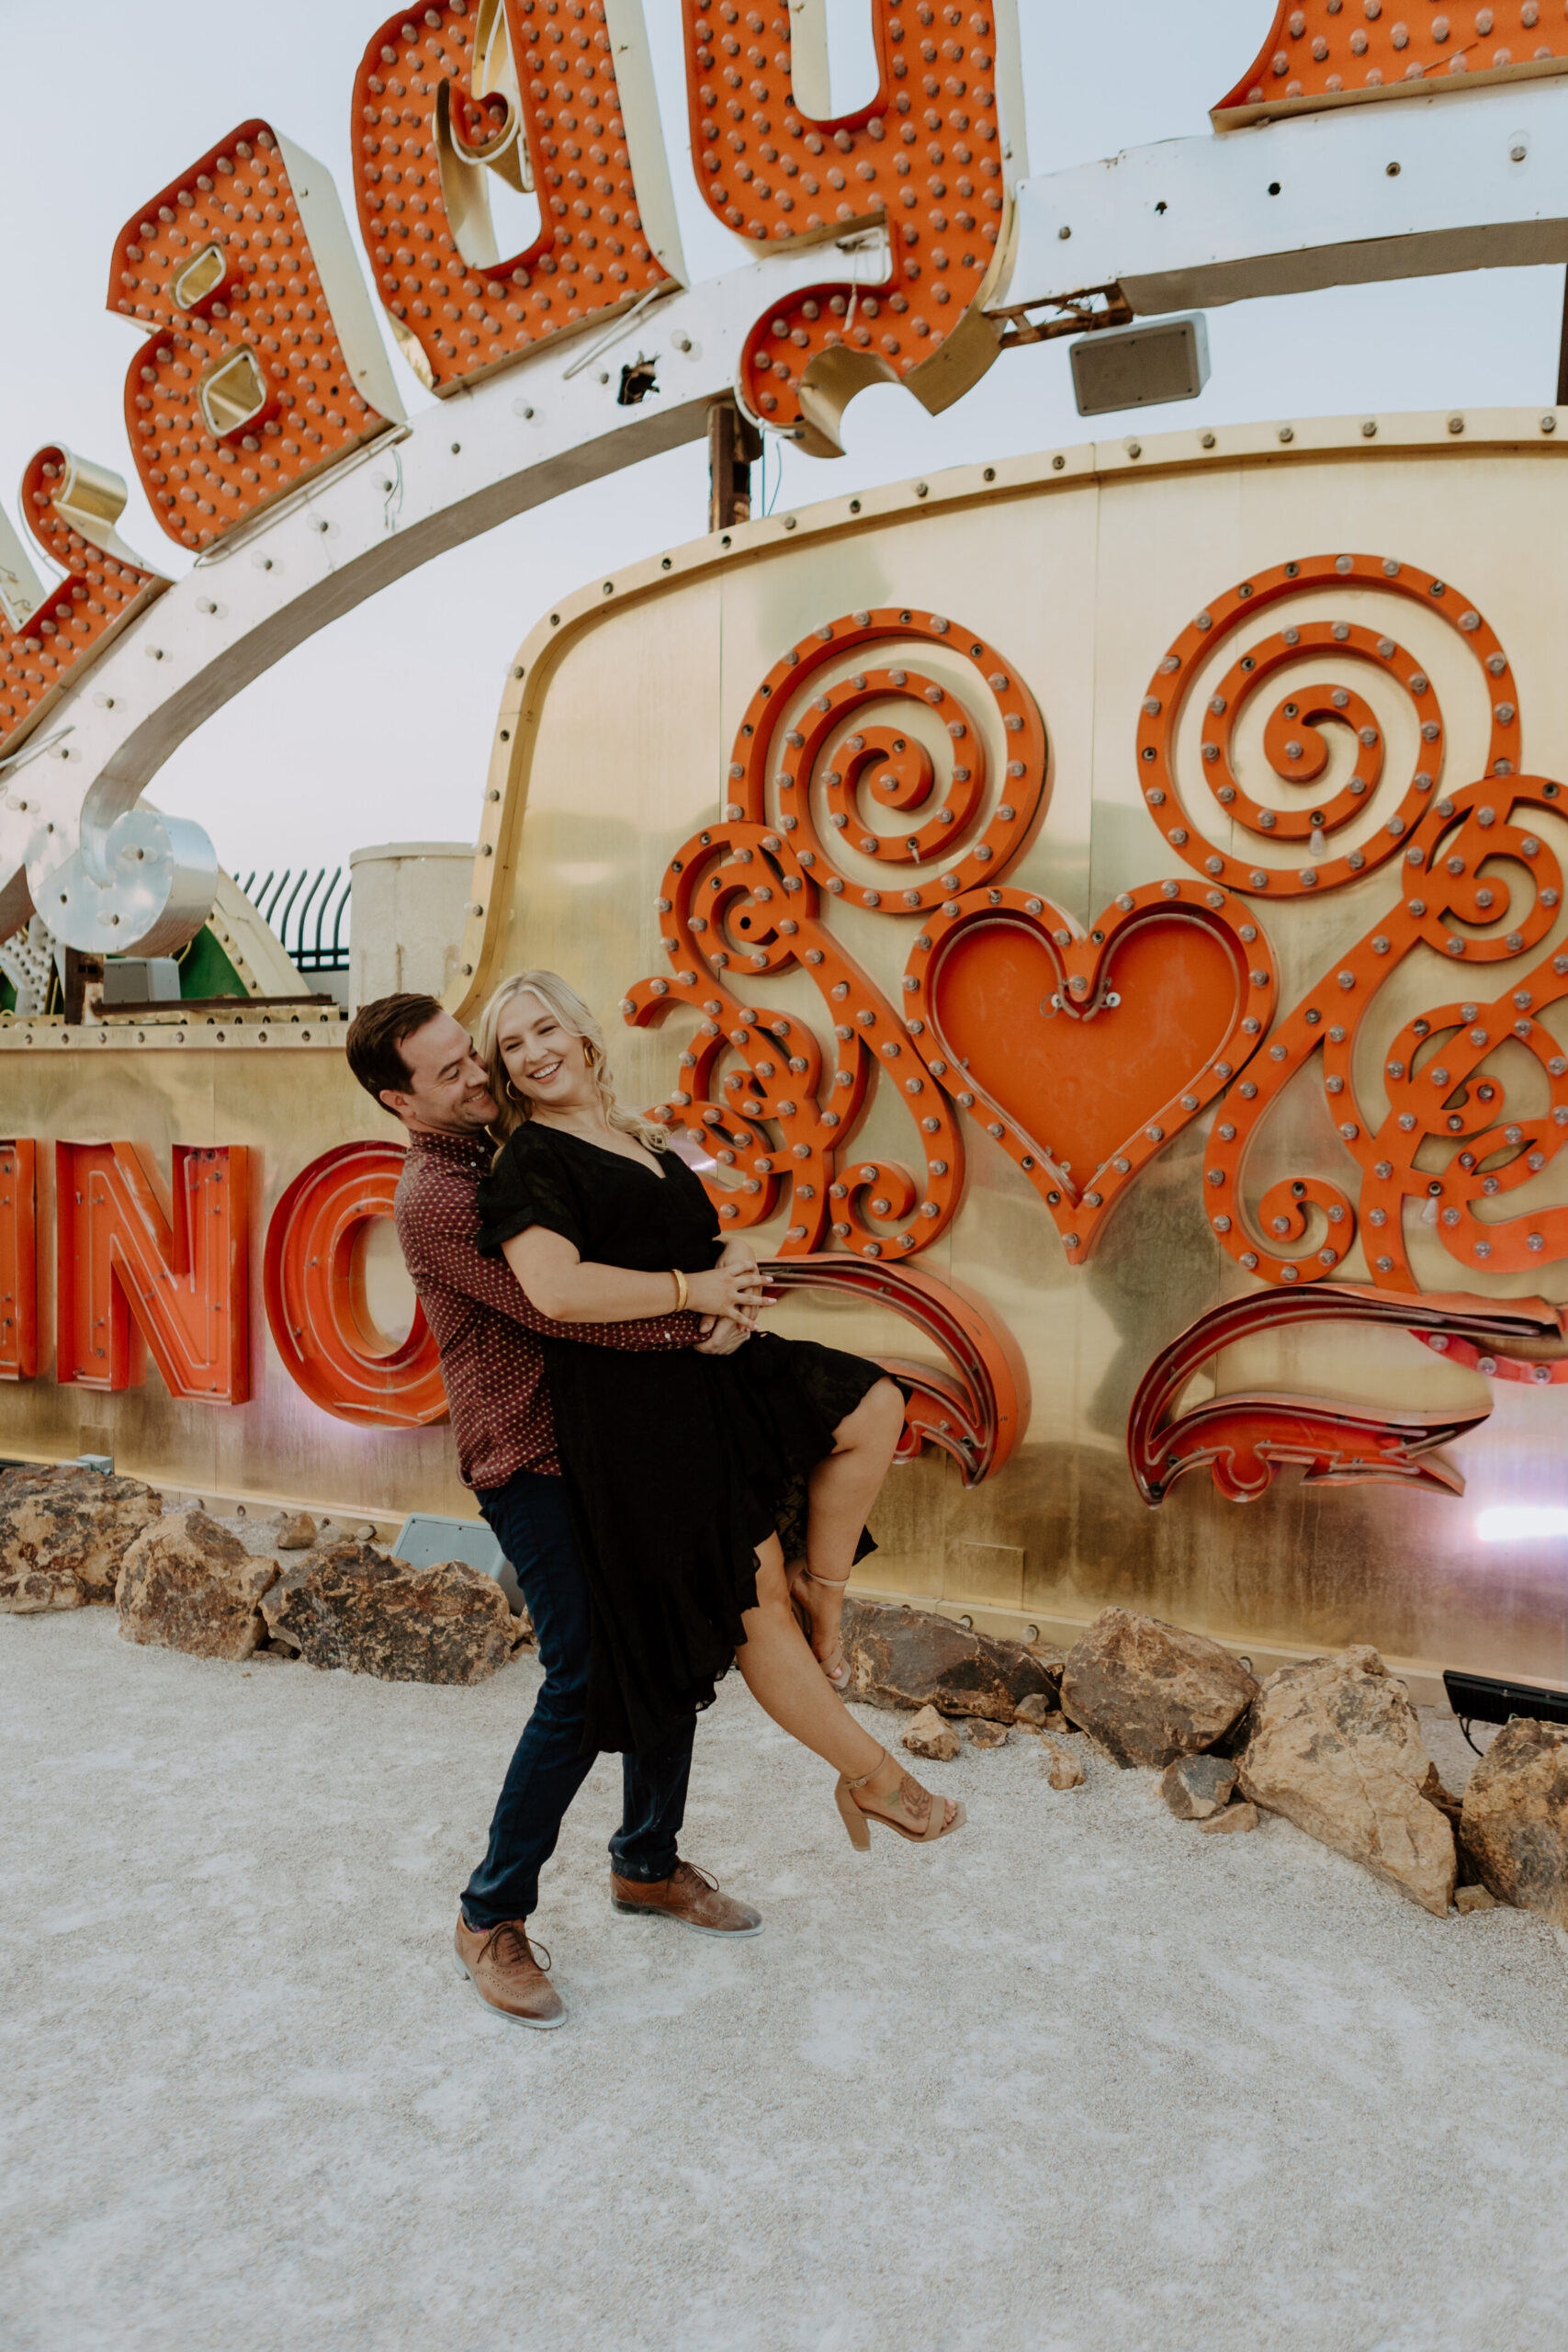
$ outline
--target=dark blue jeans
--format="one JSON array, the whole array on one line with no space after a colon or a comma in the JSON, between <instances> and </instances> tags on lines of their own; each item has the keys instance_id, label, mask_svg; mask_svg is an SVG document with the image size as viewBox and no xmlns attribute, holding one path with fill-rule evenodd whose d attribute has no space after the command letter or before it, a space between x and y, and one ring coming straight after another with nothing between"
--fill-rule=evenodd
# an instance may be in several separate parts
<instances>
[{"instance_id":1,"label":"dark blue jeans","mask_svg":"<svg viewBox=\"0 0 1568 2352\"><path fill-rule=\"evenodd\" d=\"M596 1759L581 1749L589 1664L589 1600L569 1509L560 1478L522 1471L502 1488L478 1491L476 1500L515 1573L534 1624L545 1679L509 1768L492 1819L487 1853L465 1889L461 1906L471 1927L482 1928L529 1917L536 1907L539 1871L555 1849L563 1816ZM663 1881L675 1868L692 1760L695 1718L662 1750L623 1757L624 1817L608 1848L617 1875L644 1883Z\"/></svg>"}]
</instances>

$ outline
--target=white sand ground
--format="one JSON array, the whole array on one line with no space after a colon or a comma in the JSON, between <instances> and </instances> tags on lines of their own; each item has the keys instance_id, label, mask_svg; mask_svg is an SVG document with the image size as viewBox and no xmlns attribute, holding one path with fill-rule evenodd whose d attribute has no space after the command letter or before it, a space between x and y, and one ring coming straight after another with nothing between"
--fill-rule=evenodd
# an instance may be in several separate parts
<instances>
[{"instance_id":1,"label":"white sand ground","mask_svg":"<svg viewBox=\"0 0 1568 2352\"><path fill-rule=\"evenodd\" d=\"M972 1827L938 1851L852 1852L831 1807L829 1775L771 1729L733 1678L701 1728L686 1848L766 1911L766 1934L735 1949L610 1913L604 1857L617 1781L602 1764L570 1817L539 1914L571 2020L551 2037L505 2029L466 1990L448 1956L455 1903L538 1671L527 1659L475 1691L391 1686L292 1665L221 1666L121 1645L110 1611L0 1623L4 1934L0 2342L20 2352L399 2352L454 2346L566 2352L1555 2352L1568 2335L1568 1956L1547 1924L1503 1910L1438 1923L1280 1822L1224 1840L1174 1823L1143 1775L1091 1760L1087 1790L1050 1792L1032 1741L931 1772L971 1805Z\"/></svg>"}]
</instances>

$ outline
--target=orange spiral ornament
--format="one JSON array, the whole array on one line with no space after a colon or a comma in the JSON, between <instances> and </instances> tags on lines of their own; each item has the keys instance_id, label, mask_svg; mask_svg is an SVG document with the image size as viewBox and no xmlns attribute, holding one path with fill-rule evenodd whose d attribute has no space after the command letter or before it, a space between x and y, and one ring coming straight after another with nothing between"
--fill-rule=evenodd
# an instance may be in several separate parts
<instances>
[{"instance_id":1,"label":"orange spiral ornament","mask_svg":"<svg viewBox=\"0 0 1568 2352\"><path fill-rule=\"evenodd\" d=\"M1149 812L1170 847L1194 870L1227 888L1280 899L1329 890L1371 872L1398 855L1440 790L1447 738L1442 714L1427 672L1393 637L1339 614L1311 621L1293 616L1267 637L1244 636L1262 612L1310 591L1372 589L1421 604L1449 625L1477 667L1490 709L1486 774L1506 775L1518 767L1518 715L1507 657L1484 618L1448 582L1396 559L1340 553L1291 560L1241 582L1200 613L1164 655L1142 702L1137 739L1139 780ZM1308 843L1310 861L1293 870L1235 854L1203 832L1196 808L1183 799L1177 773L1176 737L1188 703L1216 647L1237 639L1237 657L1209 688L1200 745L1203 779L1227 825L1251 834L1258 843ZM1376 669L1408 696L1416 720L1416 761L1397 807L1388 812L1380 831L1334 856L1332 839L1369 811L1385 771L1385 744L1374 711L1350 683L1356 667ZM1234 763L1236 730L1256 696L1293 667L1327 653L1346 664L1343 679L1280 694L1264 724L1264 753L1276 776L1302 796L1294 808L1267 808L1240 785ZM1353 773L1331 797L1315 792L1328 762L1327 728L1345 728L1356 744Z\"/></svg>"},{"instance_id":2,"label":"orange spiral ornament","mask_svg":"<svg viewBox=\"0 0 1568 2352\"><path fill-rule=\"evenodd\" d=\"M911 1258L946 1229L962 1193L964 1151L954 1109L921 1056L919 1029L846 952L824 921L824 900L841 899L892 916L960 908L965 893L1001 876L1032 838L1044 807L1048 782L1045 729L1033 698L996 649L942 616L889 608L827 621L777 662L753 695L734 743L724 818L683 844L664 876L657 910L673 976L639 981L622 1004L628 1022L647 1024L683 1003L704 1017L682 1057L682 1081L656 1114L699 1140L713 1162L710 1190L727 1227L743 1231L774 1216L787 1178L791 1216L783 1254L804 1256L837 1247L870 1258ZM877 1072L905 1098L924 1167L854 1154L853 1136ZM830 1057L800 1018L761 1002L767 979L798 967L810 973L834 1032ZM910 666L921 645L957 656L984 683L991 727L1006 750L1000 776L969 695L931 667ZM891 888L846 870L849 853L886 868ZM918 707L941 729L936 753L912 723ZM862 659L873 645L910 658ZM885 811L902 820L895 832L874 822Z\"/></svg>"}]
</instances>

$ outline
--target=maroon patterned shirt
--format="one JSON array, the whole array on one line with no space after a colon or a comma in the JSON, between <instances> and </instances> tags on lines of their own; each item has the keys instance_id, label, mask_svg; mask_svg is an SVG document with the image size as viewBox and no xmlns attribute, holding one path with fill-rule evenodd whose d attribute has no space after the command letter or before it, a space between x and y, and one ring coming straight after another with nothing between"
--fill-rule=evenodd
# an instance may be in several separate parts
<instances>
[{"instance_id":1,"label":"maroon patterned shirt","mask_svg":"<svg viewBox=\"0 0 1568 2352\"><path fill-rule=\"evenodd\" d=\"M552 1336L634 1351L662 1351L688 1347L699 1337L700 1318L692 1312L609 1325L558 1324L535 1309L502 1258L481 1257L476 1247L478 1186L491 1168L494 1149L487 1140L421 1131L411 1136L394 1201L394 1221L407 1268L437 1345L462 1478L470 1488L499 1488L521 1470L559 1476L552 1414L538 1337Z\"/></svg>"}]
</instances>

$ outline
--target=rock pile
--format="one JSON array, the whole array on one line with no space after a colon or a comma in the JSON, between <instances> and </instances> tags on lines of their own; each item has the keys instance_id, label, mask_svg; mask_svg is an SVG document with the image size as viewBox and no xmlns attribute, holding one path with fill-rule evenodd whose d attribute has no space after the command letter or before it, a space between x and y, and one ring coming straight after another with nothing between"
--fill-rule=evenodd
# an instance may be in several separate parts
<instances>
[{"instance_id":1,"label":"rock pile","mask_svg":"<svg viewBox=\"0 0 1568 2352\"><path fill-rule=\"evenodd\" d=\"M479 1570L457 1561L417 1570L366 1544L345 1541L321 1548L270 1582L260 1605L273 1640L291 1645L313 1667L372 1674L384 1680L468 1685L484 1679L508 1662L525 1638L500 1587Z\"/></svg>"},{"instance_id":2,"label":"rock pile","mask_svg":"<svg viewBox=\"0 0 1568 2352\"><path fill-rule=\"evenodd\" d=\"M1083 1758L1052 1735L1077 1728L1118 1766L1153 1769L1169 1812L1210 1836L1250 1832L1264 1810L1281 1815L1438 1917L1505 1904L1539 1911L1568 1932L1568 1728L1516 1719L1474 1770L1461 1805L1442 1785L1406 1690L1368 1646L1288 1665L1260 1683L1226 1650L1202 1635L1115 1607L1102 1611L1064 1657L1036 1645L996 1640L940 1613L848 1600L842 1624L852 1699L912 1713L902 1744L914 1756L938 1761L1006 1744L1012 1729L1038 1737L1043 1774L1054 1791L1084 1786ZM137 1480L66 1464L0 1474L0 1611L25 1615L115 1601L122 1638L220 1660L286 1657L392 1680L471 1685L496 1672L532 1635L495 1582L461 1562L414 1569L359 1537L336 1540L307 1512L224 1525L198 1510L167 1513L156 1490Z\"/></svg>"},{"instance_id":3,"label":"rock pile","mask_svg":"<svg viewBox=\"0 0 1568 2352\"><path fill-rule=\"evenodd\" d=\"M487 1577L459 1562L417 1570L361 1541L327 1543L310 1514L279 1511L270 1523L236 1519L226 1525L198 1510L165 1511L159 1493L139 1481L62 1464L0 1476L0 1610L25 1615L96 1602L116 1604L123 1639L223 1661L287 1657L389 1679L468 1684L493 1674L532 1636L528 1620L513 1618L502 1589Z\"/></svg>"},{"instance_id":4,"label":"rock pile","mask_svg":"<svg viewBox=\"0 0 1568 2352\"><path fill-rule=\"evenodd\" d=\"M969 1746L1001 1745L1007 1725L1038 1736L1048 1785L1058 1791L1085 1785L1083 1760L1052 1734L1076 1727L1117 1765L1158 1770L1158 1792L1174 1815L1209 1836L1247 1835L1272 1812L1357 1862L1435 1916L1486 1908L1495 1900L1540 1910L1568 1930L1568 1730L1517 1722L1498 1739L1472 1778L1462 1805L1444 1789L1406 1690L1368 1646L1287 1666L1260 1683L1226 1650L1202 1635L1114 1607L1100 1613L1064 1658L976 1633L935 1613L851 1601L844 1616L852 1698L913 1711L902 1744L914 1757L951 1763Z\"/></svg>"},{"instance_id":5,"label":"rock pile","mask_svg":"<svg viewBox=\"0 0 1568 2352\"><path fill-rule=\"evenodd\" d=\"M67 1464L10 1470L0 1476L0 1611L23 1614L113 1602L117 1577L128 1548L163 1512L162 1496L141 1481Z\"/></svg>"},{"instance_id":6,"label":"rock pile","mask_svg":"<svg viewBox=\"0 0 1568 2352\"><path fill-rule=\"evenodd\" d=\"M485 1679L509 1660L524 1637L498 1585L460 1562L419 1570L367 1545L345 1540L309 1553L286 1569L270 1552L253 1552L230 1530L196 1510L166 1517L130 1547L116 1596L123 1638L235 1661L252 1657L263 1644L323 1669L337 1668L389 1680L468 1684Z\"/></svg>"}]
</instances>

